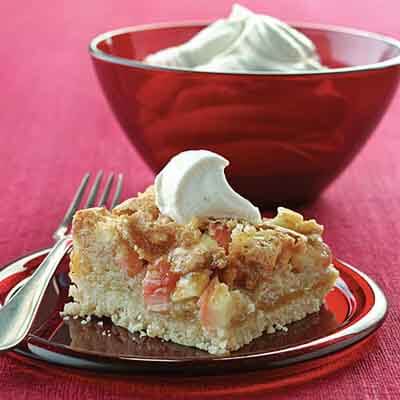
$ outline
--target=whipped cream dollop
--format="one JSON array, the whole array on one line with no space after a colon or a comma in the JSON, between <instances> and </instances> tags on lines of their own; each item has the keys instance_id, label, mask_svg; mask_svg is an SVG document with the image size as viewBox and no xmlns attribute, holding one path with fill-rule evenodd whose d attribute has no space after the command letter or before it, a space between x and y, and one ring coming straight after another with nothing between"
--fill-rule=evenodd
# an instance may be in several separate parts
<instances>
[{"instance_id":1,"label":"whipped cream dollop","mask_svg":"<svg viewBox=\"0 0 400 400\"><path fill-rule=\"evenodd\" d=\"M172 67L188 68L201 71L215 72L244 71L293 71L316 70L324 68L320 63L316 48L312 41L300 32L278 19L265 15L257 14L240 5L235 4L228 18L218 20L202 30L186 43L175 47L167 48L146 57L144 61L149 64Z\"/></svg>"},{"instance_id":2,"label":"whipped cream dollop","mask_svg":"<svg viewBox=\"0 0 400 400\"><path fill-rule=\"evenodd\" d=\"M229 165L229 161L217 154L206 150L192 150L183 152L173 157L155 179L155 185L156 203L162 214L167 215L178 223L183 224L187 223L194 217L235 218L247 220L254 223L260 223L262 219L259 209L233 190L227 181L224 172L225 167Z\"/></svg>"}]
</instances>

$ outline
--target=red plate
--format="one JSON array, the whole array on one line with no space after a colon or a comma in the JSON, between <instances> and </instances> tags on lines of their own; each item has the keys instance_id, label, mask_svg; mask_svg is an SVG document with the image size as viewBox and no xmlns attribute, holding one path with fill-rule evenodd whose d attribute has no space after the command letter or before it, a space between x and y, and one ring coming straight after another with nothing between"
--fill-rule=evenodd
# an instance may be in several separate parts
<instances>
[{"instance_id":1,"label":"red plate","mask_svg":"<svg viewBox=\"0 0 400 400\"><path fill-rule=\"evenodd\" d=\"M153 338L141 337L126 330L112 325L109 320L93 320L86 324L76 319L63 320L59 314L68 298L68 258L66 257L58 269L47 291L31 332L24 343L13 350L19 354L34 359L58 364L64 366L112 372L139 373L149 372L201 374L219 374L233 371L266 370L272 379L270 383L277 379L292 377L298 381L300 373L314 371L313 375L342 366L344 360L351 361L363 346L367 339L382 323L387 311L387 302L383 293L373 280L352 266L336 260L335 265L341 276L334 289L326 298L326 304L319 313L312 314L303 320L290 325L288 331L263 336L229 356L215 356L202 351ZM0 271L0 300L3 304L17 289L20 282L34 271L46 254L46 249L13 262Z\"/></svg>"}]
</instances>

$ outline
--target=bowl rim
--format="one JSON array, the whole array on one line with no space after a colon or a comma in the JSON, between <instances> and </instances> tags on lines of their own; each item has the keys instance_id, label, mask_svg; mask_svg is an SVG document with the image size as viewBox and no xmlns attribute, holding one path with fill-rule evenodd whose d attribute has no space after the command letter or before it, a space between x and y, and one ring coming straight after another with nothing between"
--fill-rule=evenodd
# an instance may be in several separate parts
<instances>
[{"instance_id":1,"label":"bowl rim","mask_svg":"<svg viewBox=\"0 0 400 400\"><path fill-rule=\"evenodd\" d=\"M111 55L103 51L98 48L99 43L110 39L115 36L131 32L135 32L147 30L153 30L165 28L188 27L210 24L214 20L186 20L188 21L170 22L163 22L137 25L119 28L102 33L94 37L89 44L89 51L90 55L97 59L115 64L147 70L169 71L185 73L198 74L236 75L243 76L251 75L274 76L292 76L315 75L340 74L345 73L373 71L400 65L400 41L392 37L359 29L346 27L337 25L299 22L290 22L289 25L299 28L330 31L331 32L343 33L375 40L394 46L399 50L399 55L384 61L379 62L348 67L334 68L320 70L298 71L247 71L243 72L231 71L198 71L188 68L160 66L148 64L140 61L117 56Z\"/></svg>"}]
</instances>

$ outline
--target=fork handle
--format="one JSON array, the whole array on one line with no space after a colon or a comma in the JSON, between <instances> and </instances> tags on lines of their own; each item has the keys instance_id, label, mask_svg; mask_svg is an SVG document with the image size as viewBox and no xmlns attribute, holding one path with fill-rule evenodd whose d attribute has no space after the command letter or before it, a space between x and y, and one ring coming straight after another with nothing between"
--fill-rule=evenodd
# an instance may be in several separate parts
<instances>
[{"instance_id":1,"label":"fork handle","mask_svg":"<svg viewBox=\"0 0 400 400\"><path fill-rule=\"evenodd\" d=\"M64 256L72 246L72 239L69 234L59 240L53 247L43 261L35 271L29 280L11 299L11 300L0 309L0 351L6 351L16 346L26 337L29 332L36 315L44 294L50 281L53 276L56 269Z\"/></svg>"}]
</instances>

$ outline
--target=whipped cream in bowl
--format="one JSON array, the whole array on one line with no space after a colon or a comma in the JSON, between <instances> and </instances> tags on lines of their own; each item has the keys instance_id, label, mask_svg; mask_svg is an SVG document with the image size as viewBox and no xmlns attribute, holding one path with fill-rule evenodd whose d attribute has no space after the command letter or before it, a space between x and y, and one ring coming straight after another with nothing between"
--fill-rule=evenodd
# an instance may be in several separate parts
<instances>
[{"instance_id":1,"label":"whipped cream in bowl","mask_svg":"<svg viewBox=\"0 0 400 400\"><path fill-rule=\"evenodd\" d=\"M303 34L282 21L269 16L255 13L242 6L235 4L228 18L218 20L203 29L190 40L184 44L161 50L146 57L144 61L149 64L161 66L187 68L199 71L213 72L274 71L292 71L319 70L325 68L321 65L316 48L312 41Z\"/></svg>"},{"instance_id":2,"label":"whipped cream in bowl","mask_svg":"<svg viewBox=\"0 0 400 400\"><path fill-rule=\"evenodd\" d=\"M278 23L278 38L296 38L288 41L289 62L274 53L273 63L302 69L288 71L268 70L265 66L271 57L261 52L265 63L250 70L226 70L227 64L217 72L204 72L206 67L221 62L219 55L228 56L227 49L247 63L259 47L263 50L267 48L265 40L258 46L262 23L271 19L249 12L251 16L239 18L226 26L250 26L243 30L232 29L224 46L218 48L212 40L213 57L205 60L188 59L194 61L189 67L160 66L150 63L152 56L146 57L154 51L183 43L211 27L204 22L173 22L123 28L99 35L91 41L90 52L95 70L112 110L132 144L155 173L159 172L174 155L191 148L211 149L235 161L229 172L229 181L243 196L261 206L268 207L278 204L301 204L313 200L344 171L369 137L384 114L399 82L397 71L400 58L400 43L394 39L352 29L309 23L294 25L303 35L289 35L283 26ZM273 24L267 23L265 31L271 33ZM322 63L328 67L320 69L303 69L318 67ZM251 55L242 58L242 49ZM368 103L368 119L363 111ZM359 87L363 87L363 96L359 95ZM165 60L158 63L175 64ZM204 55L204 46L198 51ZM321 63L319 59L316 49L320 51ZM252 45L244 46L248 40Z\"/></svg>"},{"instance_id":3,"label":"whipped cream in bowl","mask_svg":"<svg viewBox=\"0 0 400 400\"><path fill-rule=\"evenodd\" d=\"M246 199L234 191L227 181L224 172L225 167L229 165L229 161L217 154L206 150L190 150L181 153L172 158L160 173L156 176L155 185L156 203L161 213L171 218L178 223L183 224L188 223L193 217L235 218L247 220L254 223L261 223L262 219L259 209Z\"/></svg>"}]
</instances>

